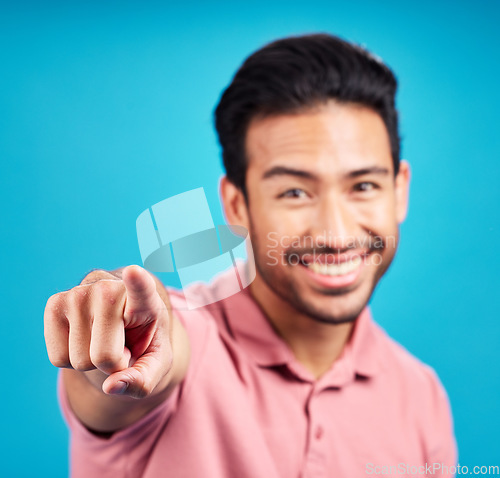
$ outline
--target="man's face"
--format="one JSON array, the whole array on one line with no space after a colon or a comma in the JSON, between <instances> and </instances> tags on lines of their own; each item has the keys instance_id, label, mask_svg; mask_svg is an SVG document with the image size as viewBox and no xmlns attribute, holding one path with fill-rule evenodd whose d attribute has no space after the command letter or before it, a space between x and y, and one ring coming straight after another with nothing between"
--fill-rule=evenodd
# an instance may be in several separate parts
<instances>
[{"instance_id":1,"label":"man's face","mask_svg":"<svg viewBox=\"0 0 500 478\"><path fill-rule=\"evenodd\" d=\"M295 310L318 321L336 323L354 320L367 303L377 282L390 265L396 250L398 238L398 223L403 220L406 210L409 171L406 163L402 163L400 172L395 179L387 130L379 115L366 107L330 102L316 109L294 114L255 119L250 124L246 139L248 163L246 179L249 206L244 208L243 221L250 232L258 275L251 287L255 295L271 297L275 304L291 305Z\"/></svg>"}]
</instances>

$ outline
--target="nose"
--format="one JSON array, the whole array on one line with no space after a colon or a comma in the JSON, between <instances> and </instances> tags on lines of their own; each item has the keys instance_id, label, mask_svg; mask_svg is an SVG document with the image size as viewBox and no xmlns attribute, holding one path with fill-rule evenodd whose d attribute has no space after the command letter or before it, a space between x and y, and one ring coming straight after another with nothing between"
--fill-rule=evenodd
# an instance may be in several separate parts
<instances>
[{"instance_id":1,"label":"nose","mask_svg":"<svg viewBox=\"0 0 500 478\"><path fill-rule=\"evenodd\" d=\"M311 233L318 247L328 247L341 250L355 247L355 244L358 232L356 218L354 213L342 199L341 195L333 194L327 194L318 202L313 219Z\"/></svg>"}]
</instances>

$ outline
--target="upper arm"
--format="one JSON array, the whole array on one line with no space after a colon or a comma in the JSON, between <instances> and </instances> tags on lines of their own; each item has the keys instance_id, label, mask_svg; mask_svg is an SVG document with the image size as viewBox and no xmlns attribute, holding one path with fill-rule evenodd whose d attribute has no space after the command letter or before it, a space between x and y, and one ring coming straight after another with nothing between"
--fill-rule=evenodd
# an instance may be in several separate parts
<instances>
[{"instance_id":1,"label":"upper arm","mask_svg":"<svg viewBox=\"0 0 500 478\"><path fill-rule=\"evenodd\" d=\"M442 384L434 370L429 367L428 370L431 386L430 387L430 396L427 406L427 422L425 426L427 432L426 441L426 463L446 465L449 469L455 466L458 460L458 455L451 408L448 396ZM452 474L447 474L445 468L439 471L438 476L455 476Z\"/></svg>"}]
</instances>

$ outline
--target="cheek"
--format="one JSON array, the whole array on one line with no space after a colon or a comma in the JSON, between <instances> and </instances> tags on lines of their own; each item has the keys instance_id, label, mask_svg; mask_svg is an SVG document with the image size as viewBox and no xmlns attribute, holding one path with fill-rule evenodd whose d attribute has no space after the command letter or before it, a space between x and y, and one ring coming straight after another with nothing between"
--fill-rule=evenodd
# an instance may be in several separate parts
<instances>
[{"instance_id":1,"label":"cheek","mask_svg":"<svg viewBox=\"0 0 500 478\"><path fill-rule=\"evenodd\" d=\"M268 274L278 273L282 268L278 266L285 266L285 253L296 240L300 235L300 230L295 229L293 225L293 221L287 220L282 215L276 215L267 213L260 216L252 215L251 228L250 232L256 260L260 266L260 270L269 269Z\"/></svg>"},{"instance_id":2,"label":"cheek","mask_svg":"<svg viewBox=\"0 0 500 478\"><path fill-rule=\"evenodd\" d=\"M361 204L353 208L357 217L357 221L360 225L378 235L385 234L392 234L397 225L395 203L392 197L385 197L366 204Z\"/></svg>"},{"instance_id":3,"label":"cheek","mask_svg":"<svg viewBox=\"0 0 500 478\"><path fill-rule=\"evenodd\" d=\"M395 204L391 201L386 201L383 206L374 209L371 219L370 225L368 226L373 235L382 239L384 247L382 253L385 258L384 262L391 261L396 251L398 240L398 224L396 216Z\"/></svg>"},{"instance_id":4,"label":"cheek","mask_svg":"<svg viewBox=\"0 0 500 478\"><path fill-rule=\"evenodd\" d=\"M290 237L300 235L306 231L310 216L303 211L299 210L287 210L280 208L273 207L272 205L262 203L259 208L252 208L251 218L254 232L262 243L266 241L268 236Z\"/></svg>"}]
</instances>

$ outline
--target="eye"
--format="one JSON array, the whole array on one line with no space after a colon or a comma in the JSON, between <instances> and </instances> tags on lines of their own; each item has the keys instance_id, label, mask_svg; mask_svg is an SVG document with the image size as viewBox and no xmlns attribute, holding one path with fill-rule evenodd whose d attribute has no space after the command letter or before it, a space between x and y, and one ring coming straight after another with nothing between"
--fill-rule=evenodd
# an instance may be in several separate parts
<instances>
[{"instance_id":1,"label":"eye","mask_svg":"<svg viewBox=\"0 0 500 478\"><path fill-rule=\"evenodd\" d=\"M280 198L302 198L307 197L307 195L305 191L299 188L294 188L286 191L282 193L277 197Z\"/></svg>"},{"instance_id":2,"label":"eye","mask_svg":"<svg viewBox=\"0 0 500 478\"><path fill-rule=\"evenodd\" d=\"M379 185L376 184L376 183L365 181L366 182L362 182L355 185L354 188L355 191L366 192L372 191L376 189L380 189Z\"/></svg>"}]
</instances>

